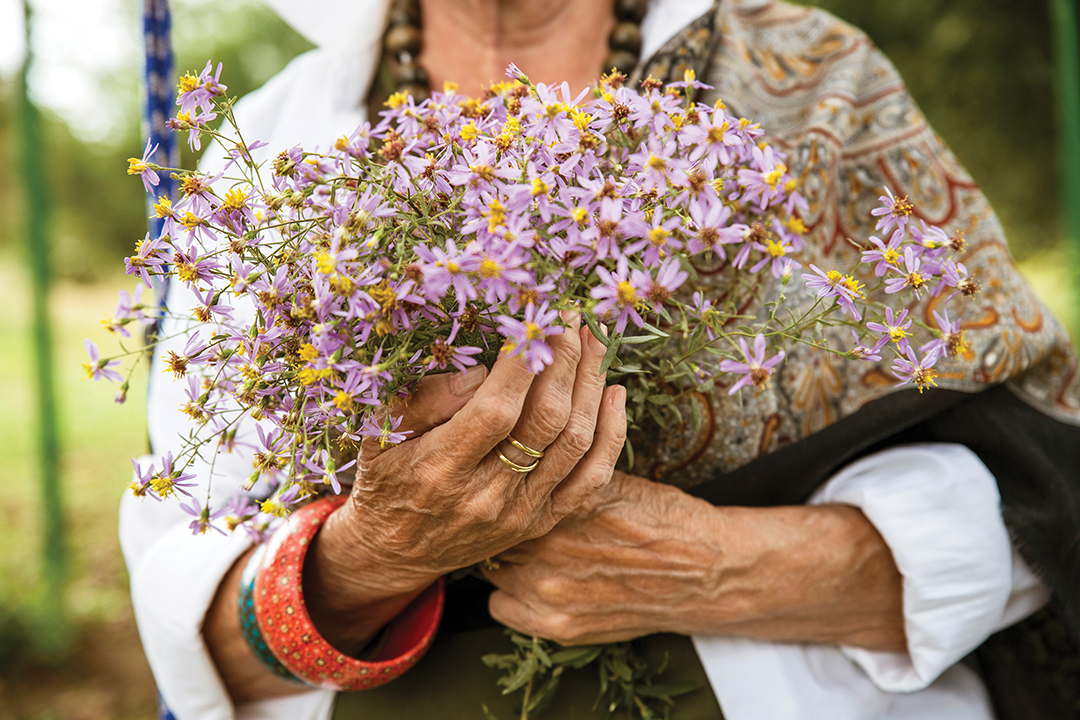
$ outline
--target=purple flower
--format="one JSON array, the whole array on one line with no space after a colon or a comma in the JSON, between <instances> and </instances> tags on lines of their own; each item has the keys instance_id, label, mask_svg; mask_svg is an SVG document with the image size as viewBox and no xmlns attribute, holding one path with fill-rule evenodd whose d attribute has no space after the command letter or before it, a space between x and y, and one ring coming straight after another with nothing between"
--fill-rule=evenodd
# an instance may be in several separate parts
<instances>
[{"instance_id":1,"label":"purple flower","mask_svg":"<svg viewBox=\"0 0 1080 720\"><path fill-rule=\"evenodd\" d=\"M853 328L852 333L855 345L850 352L857 359L873 362L879 362L881 359L880 351L885 344L889 341L889 335L882 335L872 347L859 342L858 334Z\"/></svg>"},{"instance_id":2,"label":"purple flower","mask_svg":"<svg viewBox=\"0 0 1080 720\"><path fill-rule=\"evenodd\" d=\"M909 348L907 337L911 334L905 331L911 326L913 321L909 319L904 323L909 311L905 308L895 317L891 307L886 307L885 323L870 322L865 326L871 330L884 334L888 339L896 344L899 352L906 352Z\"/></svg>"},{"instance_id":3,"label":"purple flower","mask_svg":"<svg viewBox=\"0 0 1080 720\"><path fill-rule=\"evenodd\" d=\"M545 303L541 305L531 304L526 306L523 321L501 314L498 319L498 332L508 339L502 350L510 355L521 355L532 372L537 374L553 362L553 352L544 338L564 333L564 327L553 325L558 316L558 312L552 309Z\"/></svg>"},{"instance_id":4,"label":"purple flower","mask_svg":"<svg viewBox=\"0 0 1080 720\"><path fill-rule=\"evenodd\" d=\"M195 518L189 525L189 529L191 529L193 534L204 534L207 529L212 529L221 534L226 535L224 531L212 524L212 521L220 517L226 512L227 508L223 508L211 513L209 507L202 507L197 499L191 498L189 503L181 503L181 509Z\"/></svg>"},{"instance_id":5,"label":"purple flower","mask_svg":"<svg viewBox=\"0 0 1080 720\"><path fill-rule=\"evenodd\" d=\"M618 258L615 274L610 272L605 268L598 266L596 270L603 284L592 289L589 294L600 301L593 310L597 316L604 318L611 311L618 308L619 314L615 324L617 332L623 332L629 319L639 327L645 323L637 311L644 299L644 295L651 284L651 280L646 273L636 270L630 273L626 256Z\"/></svg>"},{"instance_id":6,"label":"purple flower","mask_svg":"<svg viewBox=\"0 0 1080 720\"><path fill-rule=\"evenodd\" d=\"M185 489L195 487L195 483L189 481L195 478L194 474L186 473L173 469L174 461L171 450L162 460L161 469L155 472L151 479L150 485L153 497L158 500L162 500L182 494L190 498L192 494Z\"/></svg>"},{"instance_id":7,"label":"purple flower","mask_svg":"<svg viewBox=\"0 0 1080 720\"><path fill-rule=\"evenodd\" d=\"M371 417L366 417L364 423L359 431L359 435L378 439L381 447L385 448L391 446L398 445L406 440L411 431L398 432L397 430L403 420L402 416L395 417L387 413L380 424Z\"/></svg>"},{"instance_id":8,"label":"purple flower","mask_svg":"<svg viewBox=\"0 0 1080 720\"><path fill-rule=\"evenodd\" d=\"M905 352L905 357L896 359L893 364L892 371L900 381L897 385L915 384L918 388L920 393L929 386L936 385L935 379L936 374L932 369L938 358L932 355L928 355L920 362L912 348L908 347Z\"/></svg>"},{"instance_id":9,"label":"purple flower","mask_svg":"<svg viewBox=\"0 0 1080 720\"><path fill-rule=\"evenodd\" d=\"M90 359L90 363L84 363L83 367L86 373L85 379L92 379L96 381L103 379L120 382L124 378L112 368L120 365L120 360L116 359L108 360L101 358L97 345L88 339L84 339L84 347Z\"/></svg>"},{"instance_id":10,"label":"purple flower","mask_svg":"<svg viewBox=\"0 0 1080 720\"><path fill-rule=\"evenodd\" d=\"M887 245L882 240L875 236L868 238L875 249L864 251L861 257L861 261L868 264L876 262L877 264L874 268L875 276L882 277L890 268L897 268L902 257L899 250L903 240L904 232L898 229L891 237Z\"/></svg>"},{"instance_id":11,"label":"purple flower","mask_svg":"<svg viewBox=\"0 0 1080 720\"><path fill-rule=\"evenodd\" d=\"M658 270L655 278L651 282L646 296L656 309L661 307L688 278L690 274L682 269L678 258L670 258Z\"/></svg>"},{"instance_id":12,"label":"purple flower","mask_svg":"<svg viewBox=\"0 0 1080 720\"><path fill-rule=\"evenodd\" d=\"M903 233L906 228L913 210L912 204L908 201L907 196L895 197L889 187L884 187L885 195L879 197L879 201L883 204L883 207L872 209L871 215L880 218L875 226L877 230L883 233L888 233L894 226Z\"/></svg>"},{"instance_id":13,"label":"purple flower","mask_svg":"<svg viewBox=\"0 0 1080 720\"><path fill-rule=\"evenodd\" d=\"M728 390L731 396L750 383L758 390L768 387L773 368L785 358L785 352L781 351L770 359L765 360L766 346L766 340L763 334L757 334L754 340L754 350L753 355L749 352L745 338L739 338L739 346L746 363L729 360L722 360L720 367L720 371L744 375Z\"/></svg>"},{"instance_id":14,"label":"purple flower","mask_svg":"<svg viewBox=\"0 0 1080 720\"><path fill-rule=\"evenodd\" d=\"M943 315L934 311L934 316L937 321L940 335L924 345L918 350L934 360L944 357L952 358L962 353L968 352L970 347L965 338L965 333L961 327L961 320L951 321L946 308Z\"/></svg>"},{"instance_id":15,"label":"purple flower","mask_svg":"<svg viewBox=\"0 0 1080 720\"><path fill-rule=\"evenodd\" d=\"M477 362L472 356L482 353L482 348L470 346L455 347L453 344L461 324L455 319L450 334L447 338L437 338L430 348L431 355L426 365L428 370L436 369L445 370L451 365L463 373L467 371L468 367L474 366Z\"/></svg>"},{"instance_id":16,"label":"purple flower","mask_svg":"<svg viewBox=\"0 0 1080 720\"><path fill-rule=\"evenodd\" d=\"M149 138L142 158L128 158L129 166L127 172L128 175L140 175L146 192L153 193L155 187L159 184L160 180L158 175L153 168L150 159L157 151L158 145L151 147Z\"/></svg>"},{"instance_id":17,"label":"purple flower","mask_svg":"<svg viewBox=\"0 0 1080 720\"><path fill-rule=\"evenodd\" d=\"M913 247L909 246L905 248L904 257L905 269L893 268L901 273L901 277L888 278L885 282L885 292L891 294L899 292L907 288L911 288L917 297L926 284L928 277L921 272L921 261L917 256Z\"/></svg>"}]
</instances>

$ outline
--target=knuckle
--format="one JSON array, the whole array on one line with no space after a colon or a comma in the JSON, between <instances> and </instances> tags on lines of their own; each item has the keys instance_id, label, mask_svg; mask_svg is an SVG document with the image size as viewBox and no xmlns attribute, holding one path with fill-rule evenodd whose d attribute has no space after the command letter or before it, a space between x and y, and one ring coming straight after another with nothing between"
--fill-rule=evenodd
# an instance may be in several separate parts
<instances>
[{"instance_id":1,"label":"knuckle","mask_svg":"<svg viewBox=\"0 0 1080 720\"><path fill-rule=\"evenodd\" d=\"M584 456L588 452L592 446L594 438L592 428L580 421L572 421L563 432L563 441L568 453L576 457Z\"/></svg>"},{"instance_id":2,"label":"knuckle","mask_svg":"<svg viewBox=\"0 0 1080 720\"><path fill-rule=\"evenodd\" d=\"M477 411L477 415L483 423L487 425L494 433L509 433L517 421L518 411L502 397L489 397L480 402Z\"/></svg>"},{"instance_id":3,"label":"knuckle","mask_svg":"<svg viewBox=\"0 0 1080 720\"><path fill-rule=\"evenodd\" d=\"M559 435L565 428L570 418L571 412L568 398L548 397L542 399L537 403L529 421L529 430L542 436L545 440L550 441Z\"/></svg>"},{"instance_id":4,"label":"knuckle","mask_svg":"<svg viewBox=\"0 0 1080 720\"><path fill-rule=\"evenodd\" d=\"M582 635L581 630L576 620L572 615L562 612L553 612L547 615L545 623L546 636L564 646L577 645Z\"/></svg>"}]
</instances>

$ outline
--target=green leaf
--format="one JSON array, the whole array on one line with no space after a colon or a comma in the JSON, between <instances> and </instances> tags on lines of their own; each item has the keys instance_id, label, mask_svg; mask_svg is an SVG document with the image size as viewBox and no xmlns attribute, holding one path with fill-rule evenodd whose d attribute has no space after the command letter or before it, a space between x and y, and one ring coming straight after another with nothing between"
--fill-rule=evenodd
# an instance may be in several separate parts
<instances>
[{"instance_id":1,"label":"green leaf","mask_svg":"<svg viewBox=\"0 0 1080 720\"><path fill-rule=\"evenodd\" d=\"M499 683L505 686L503 693L505 695L524 687L537 671L539 666L537 657L529 654L512 674L507 677L500 678Z\"/></svg>"},{"instance_id":2,"label":"green leaf","mask_svg":"<svg viewBox=\"0 0 1080 720\"><path fill-rule=\"evenodd\" d=\"M650 332L653 336L663 338L668 338L671 336L669 334L652 325L648 323L644 323L643 327L646 331Z\"/></svg>"},{"instance_id":3,"label":"green leaf","mask_svg":"<svg viewBox=\"0 0 1080 720\"><path fill-rule=\"evenodd\" d=\"M481 658L482 662L488 667L502 669L509 669L515 666L519 660L517 654L507 654L503 655L493 654L488 654Z\"/></svg>"},{"instance_id":4,"label":"green leaf","mask_svg":"<svg viewBox=\"0 0 1080 720\"><path fill-rule=\"evenodd\" d=\"M617 333L610 337L610 341L602 361L599 373L604 374L616 359L618 350L622 340L623 339L621 333Z\"/></svg>"},{"instance_id":5,"label":"green leaf","mask_svg":"<svg viewBox=\"0 0 1080 720\"><path fill-rule=\"evenodd\" d=\"M560 650L551 654L550 659L553 664L561 666L567 666L575 669L579 669L593 662L601 653L604 648L596 646L581 646L583 647L568 648Z\"/></svg>"},{"instance_id":6,"label":"green leaf","mask_svg":"<svg viewBox=\"0 0 1080 720\"><path fill-rule=\"evenodd\" d=\"M652 335L636 335L632 336L626 336L621 339L622 344L631 345L641 344L655 341L660 339L664 336Z\"/></svg>"},{"instance_id":7,"label":"green leaf","mask_svg":"<svg viewBox=\"0 0 1080 720\"><path fill-rule=\"evenodd\" d=\"M693 683L671 683L669 684L643 685L635 686L635 693L641 697L654 698L671 698L686 694L700 688L700 685Z\"/></svg>"},{"instance_id":8,"label":"green leaf","mask_svg":"<svg viewBox=\"0 0 1080 720\"><path fill-rule=\"evenodd\" d=\"M587 313L581 313L587 325L593 334L606 348L609 344L608 337L597 321L595 315L585 312Z\"/></svg>"},{"instance_id":9,"label":"green leaf","mask_svg":"<svg viewBox=\"0 0 1080 720\"><path fill-rule=\"evenodd\" d=\"M542 641L535 637L533 639L533 644L532 648L540 663L545 667L550 668L552 665L552 661L548 654L545 650Z\"/></svg>"},{"instance_id":10,"label":"green leaf","mask_svg":"<svg viewBox=\"0 0 1080 720\"><path fill-rule=\"evenodd\" d=\"M531 717L544 711L551 703L554 697L558 687L563 668L559 667L554 670L552 676L541 685L533 694L526 709L526 714Z\"/></svg>"},{"instance_id":11,"label":"green leaf","mask_svg":"<svg viewBox=\"0 0 1080 720\"><path fill-rule=\"evenodd\" d=\"M497 716L496 716L490 711L486 705L482 703L481 708L486 720L498 720Z\"/></svg>"}]
</instances>

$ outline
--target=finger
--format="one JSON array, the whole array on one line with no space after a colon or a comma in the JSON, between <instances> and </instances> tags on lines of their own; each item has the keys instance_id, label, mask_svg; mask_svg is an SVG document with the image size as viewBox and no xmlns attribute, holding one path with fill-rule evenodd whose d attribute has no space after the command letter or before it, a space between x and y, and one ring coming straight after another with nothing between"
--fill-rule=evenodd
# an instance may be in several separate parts
<instances>
[{"instance_id":1,"label":"finger","mask_svg":"<svg viewBox=\"0 0 1080 720\"><path fill-rule=\"evenodd\" d=\"M389 413L396 418L400 417L401 421L396 432L406 433L406 440L417 438L439 425L447 421L468 402L488 375L487 368L478 365L471 368L465 373L444 373L426 376L419 381L417 388L411 396L390 408ZM377 438L365 437L361 444L358 469L365 467L377 457L392 449L393 445L383 445ZM385 417L386 409L380 408L375 415L380 423Z\"/></svg>"},{"instance_id":2,"label":"finger","mask_svg":"<svg viewBox=\"0 0 1080 720\"><path fill-rule=\"evenodd\" d=\"M526 603L505 590L497 589L489 595L489 613L493 619L510 628L527 635L534 635L539 626L537 615Z\"/></svg>"},{"instance_id":3,"label":"finger","mask_svg":"<svg viewBox=\"0 0 1080 720\"><path fill-rule=\"evenodd\" d=\"M490 373L463 408L445 423L431 430L424 438L432 450L454 464L460 470L472 470L510 433L518 419L522 406L535 377L521 357L500 353Z\"/></svg>"},{"instance_id":4,"label":"finger","mask_svg":"<svg viewBox=\"0 0 1080 720\"><path fill-rule=\"evenodd\" d=\"M410 438L416 437L446 422L465 406L488 376L488 371L483 365L470 367L467 372L443 373L425 376L421 379L412 395L401 403L390 408L391 415L402 417L398 432L411 432Z\"/></svg>"},{"instance_id":5,"label":"finger","mask_svg":"<svg viewBox=\"0 0 1080 720\"><path fill-rule=\"evenodd\" d=\"M559 436L548 448L537 469L529 474L528 482L523 485L530 506L535 507L546 502L549 494L572 471L594 442L594 432L605 384L605 376L599 373L605 348L592 335L591 331L586 327L579 330L583 347L582 356L576 372L569 419Z\"/></svg>"},{"instance_id":6,"label":"finger","mask_svg":"<svg viewBox=\"0 0 1080 720\"><path fill-rule=\"evenodd\" d=\"M592 445L585 456L550 494L549 507L554 520L559 520L575 509L586 499L609 483L625 442L627 425L625 408L626 392L624 387L615 384L605 391L596 423L596 433Z\"/></svg>"},{"instance_id":7,"label":"finger","mask_svg":"<svg viewBox=\"0 0 1080 720\"><path fill-rule=\"evenodd\" d=\"M535 451L543 451L554 442L567 424L571 411L576 374L582 353L580 333L580 313L565 310L562 317L569 327L548 341L553 355L552 363L537 376L524 403L521 415L511 434L520 444ZM536 457L506 442L499 448L509 460L522 465L530 465Z\"/></svg>"}]
</instances>

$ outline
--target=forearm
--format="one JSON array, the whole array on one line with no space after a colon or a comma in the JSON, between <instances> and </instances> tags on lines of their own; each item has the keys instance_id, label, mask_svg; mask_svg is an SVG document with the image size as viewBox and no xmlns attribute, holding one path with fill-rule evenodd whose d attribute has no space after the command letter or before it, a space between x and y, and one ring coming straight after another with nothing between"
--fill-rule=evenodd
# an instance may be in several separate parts
<instances>
[{"instance_id":1,"label":"forearm","mask_svg":"<svg viewBox=\"0 0 1080 720\"><path fill-rule=\"evenodd\" d=\"M876 650L906 651L902 597L902 578L882 537L859 509L842 505L826 505L811 507L742 508L716 508L715 542L723 545L724 566L714 599L689 617L696 619L695 626L686 628L687 634L729 634L768 640L843 645Z\"/></svg>"}]
</instances>

